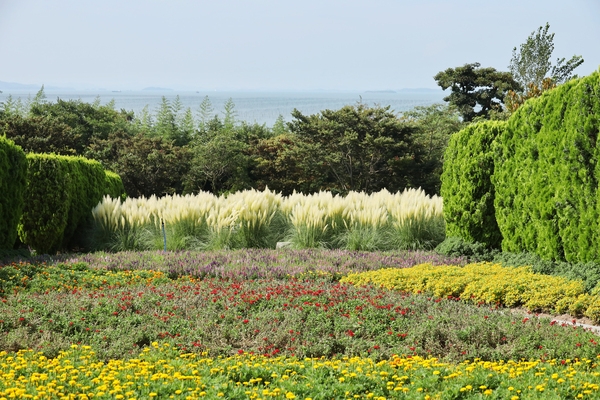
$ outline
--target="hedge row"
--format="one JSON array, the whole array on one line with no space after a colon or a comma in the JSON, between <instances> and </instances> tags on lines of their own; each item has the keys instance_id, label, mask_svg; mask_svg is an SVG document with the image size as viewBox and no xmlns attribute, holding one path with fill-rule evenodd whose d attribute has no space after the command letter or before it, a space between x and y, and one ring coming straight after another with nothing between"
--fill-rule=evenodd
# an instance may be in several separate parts
<instances>
[{"instance_id":1,"label":"hedge row","mask_svg":"<svg viewBox=\"0 0 600 400\"><path fill-rule=\"evenodd\" d=\"M12 248L17 238L17 228L22 212L24 203L23 198L26 186L27 162L25 154L22 149L10 140L0 136L0 248Z\"/></svg>"},{"instance_id":2,"label":"hedge row","mask_svg":"<svg viewBox=\"0 0 600 400\"><path fill-rule=\"evenodd\" d=\"M27 181L27 189L25 193L25 204L18 230L20 240L40 253L48 253L64 248L80 245L81 232L92 220L91 211L106 194L116 197L121 197L125 191L118 175L105 172L99 162L79 157L29 153L27 157L28 166Z\"/></svg>"},{"instance_id":3,"label":"hedge row","mask_svg":"<svg viewBox=\"0 0 600 400\"><path fill-rule=\"evenodd\" d=\"M489 247L501 247L503 251L534 253L545 259L578 262L600 261L600 247L596 246L600 239L600 205L598 187L600 179L600 148L597 142L600 129L600 70L587 77L570 81L527 102L516 111L506 123L486 123L470 126L454 136L447 150L442 179L442 193L449 236L458 236L466 240L483 242Z\"/></svg>"}]
</instances>

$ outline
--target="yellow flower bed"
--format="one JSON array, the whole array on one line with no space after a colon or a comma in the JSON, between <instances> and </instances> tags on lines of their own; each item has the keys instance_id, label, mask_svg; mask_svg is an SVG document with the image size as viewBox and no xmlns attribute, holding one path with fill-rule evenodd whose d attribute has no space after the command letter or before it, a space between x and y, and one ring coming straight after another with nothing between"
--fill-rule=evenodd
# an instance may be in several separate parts
<instances>
[{"instance_id":1,"label":"yellow flower bed","mask_svg":"<svg viewBox=\"0 0 600 400\"><path fill-rule=\"evenodd\" d=\"M560 314L567 312L578 316L583 314L596 321L600 321L600 299L598 295L591 295L584 293L584 287L581 281L572 281L562 277L534 274L529 267L503 267L499 264L485 263L473 263L464 267L452 266L433 266L429 264L423 264L410 268L401 269L391 268L351 274L341 279L341 282L357 285L377 285L391 289L415 293L428 293L438 297L453 297L480 303L503 305L509 307L522 306L532 311L543 311Z\"/></svg>"},{"instance_id":2,"label":"yellow flower bed","mask_svg":"<svg viewBox=\"0 0 600 400\"><path fill-rule=\"evenodd\" d=\"M368 358L355 357L329 360L322 358L270 358L246 354L227 357L210 358L206 355L180 354L168 346L155 343L134 359L99 361L90 347L73 345L71 350L51 359L30 350L14 353L0 352L0 400L13 398L48 399L141 399L158 398L194 399L203 398L256 399L369 398L377 399L404 398L438 399L445 398L481 398L488 396L510 399L543 398L546 394L552 398L580 398L597 396L600 388L600 373L595 360L506 361L492 362L476 360L455 365L438 362L435 358L408 358L396 357L378 362Z\"/></svg>"}]
</instances>

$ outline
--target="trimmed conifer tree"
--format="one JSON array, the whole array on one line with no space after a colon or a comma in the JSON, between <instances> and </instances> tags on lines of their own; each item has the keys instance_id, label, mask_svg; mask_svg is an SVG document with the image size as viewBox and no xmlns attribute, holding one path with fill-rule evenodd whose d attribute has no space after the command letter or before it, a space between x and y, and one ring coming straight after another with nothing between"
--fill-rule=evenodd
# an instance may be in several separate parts
<instances>
[{"instance_id":1,"label":"trimmed conifer tree","mask_svg":"<svg viewBox=\"0 0 600 400\"><path fill-rule=\"evenodd\" d=\"M494 171L493 141L503 132L506 124L500 121L489 121L481 123L473 124L452 135L444 157L444 170L442 176L441 194L444 200L444 218L446 222L446 237L459 237L469 242L480 242L491 248L500 248L502 236L496 222L494 205L495 191L491 181L491 177Z\"/></svg>"},{"instance_id":2,"label":"trimmed conifer tree","mask_svg":"<svg viewBox=\"0 0 600 400\"><path fill-rule=\"evenodd\" d=\"M541 97L529 100L509 119L505 133L498 138L493 181L496 191L495 205L497 222L503 237L502 250L514 252L533 252L546 259L565 260L572 262L583 262L600 259L597 243L600 238L598 219L600 208L598 185L600 176L598 138L600 123L600 71L587 77L570 81L545 93Z\"/></svg>"},{"instance_id":3,"label":"trimmed conifer tree","mask_svg":"<svg viewBox=\"0 0 600 400\"><path fill-rule=\"evenodd\" d=\"M39 154L29 153L27 157L28 166L27 187L24 197L25 203L18 230L21 241L40 253L51 253L63 248L83 245L81 239L87 225L92 219L92 210L105 195L119 192L116 197L121 197L123 185L119 177L115 173L106 174L99 162L81 157L63 156L52 154Z\"/></svg>"}]
</instances>

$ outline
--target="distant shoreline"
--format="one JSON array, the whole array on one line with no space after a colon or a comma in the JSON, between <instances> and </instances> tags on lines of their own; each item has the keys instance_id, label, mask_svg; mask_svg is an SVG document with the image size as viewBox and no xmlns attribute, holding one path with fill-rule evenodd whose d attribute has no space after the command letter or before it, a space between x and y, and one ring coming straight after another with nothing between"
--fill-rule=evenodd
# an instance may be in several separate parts
<instances>
[{"instance_id":1,"label":"distant shoreline","mask_svg":"<svg viewBox=\"0 0 600 400\"><path fill-rule=\"evenodd\" d=\"M207 95L213 107L213 114L222 116L225 103L231 98L235 104L236 120L251 123L255 122L272 126L281 114L286 121L290 121L293 109L297 109L306 115L316 114L327 109L334 110L360 102L370 105L390 106L394 112L402 112L418 106L426 106L443 101L444 92L422 91L369 92L359 91L349 93L337 92L298 92L294 93L254 92L213 92L203 91L199 92L157 91L130 91L118 88L113 91L63 91L45 90L47 101L54 102L59 98L63 100L73 100L91 103L98 101L103 105L112 102L114 109L132 111L137 114L145 110L154 116L160 108L164 97L168 102L174 102L178 95L182 112L189 108L195 113ZM26 105L38 90L27 91L19 93L15 90L7 90L0 94L0 103L5 102L10 96L14 102L19 101Z\"/></svg>"}]
</instances>

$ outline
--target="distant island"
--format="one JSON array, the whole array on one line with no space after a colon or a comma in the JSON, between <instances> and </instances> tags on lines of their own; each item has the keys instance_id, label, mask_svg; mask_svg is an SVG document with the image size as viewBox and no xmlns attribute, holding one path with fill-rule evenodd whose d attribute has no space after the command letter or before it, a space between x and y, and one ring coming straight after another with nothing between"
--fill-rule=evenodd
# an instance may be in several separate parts
<instances>
[{"instance_id":1,"label":"distant island","mask_svg":"<svg viewBox=\"0 0 600 400\"><path fill-rule=\"evenodd\" d=\"M379 93L381 94L390 93L390 94L402 92L407 93L405 92L412 93L435 93L442 92L442 90L440 89L422 88L401 88L403 89L393 90L368 90L364 92L367 93Z\"/></svg>"},{"instance_id":2,"label":"distant island","mask_svg":"<svg viewBox=\"0 0 600 400\"><path fill-rule=\"evenodd\" d=\"M399 90L399 91L404 92L427 92L431 93L442 92L442 90L438 88L439 89L425 88L404 88Z\"/></svg>"},{"instance_id":3,"label":"distant island","mask_svg":"<svg viewBox=\"0 0 600 400\"><path fill-rule=\"evenodd\" d=\"M168 88L154 87L147 87L141 90L146 91L172 91L173 89Z\"/></svg>"}]
</instances>

